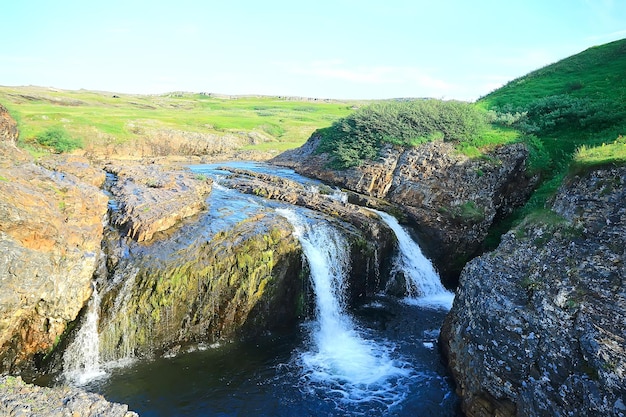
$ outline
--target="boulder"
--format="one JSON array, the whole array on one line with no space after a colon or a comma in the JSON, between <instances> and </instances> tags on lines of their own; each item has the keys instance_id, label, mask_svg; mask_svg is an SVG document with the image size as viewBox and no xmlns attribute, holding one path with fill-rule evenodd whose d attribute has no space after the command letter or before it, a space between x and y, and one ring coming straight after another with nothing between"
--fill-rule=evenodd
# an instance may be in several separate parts
<instances>
[{"instance_id":1,"label":"boulder","mask_svg":"<svg viewBox=\"0 0 626 417\"><path fill-rule=\"evenodd\" d=\"M210 194L212 183L210 179L195 175L189 171L181 169L165 168L159 165L106 165L107 172L115 176L115 180L109 189L116 202L116 208L112 213L112 224L123 230L125 234L137 241L149 241L155 233L166 230L178 223L183 219L193 216L206 208L206 197Z\"/></svg>"},{"instance_id":2,"label":"boulder","mask_svg":"<svg viewBox=\"0 0 626 417\"><path fill-rule=\"evenodd\" d=\"M42 416L53 417L79 416L84 417L138 417L136 413L128 410L128 406L109 402L100 395L86 392L76 388L64 387L46 388L24 383L21 378L5 376L0 378L0 415L7 417L38 417Z\"/></svg>"},{"instance_id":3,"label":"boulder","mask_svg":"<svg viewBox=\"0 0 626 417\"><path fill-rule=\"evenodd\" d=\"M111 360L133 356L148 357L190 344L205 343L257 336L266 331L294 324L299 315L303 286L299 273L301 260L298 243L291 234L289 224L280 216L259 215L213 235L207 235L206 223L212 221L204 214L146 246L130 241L125 251L130 255L121 257L103 291L100 324L100 353L103 360ZM109 243L112 248L120 241L114 237Z\"/></svg>"},{"instance_id":4,"label":"boulder","mask_svg":"<svg viewBox=\"0 0 626 417\"><path fill-rule=\"evenodd\" d=\"M447 317L441 335L443 348L463 402L463 409L468 417L496 416L626 416L626 167L595 170L583 176L569 179L561 188L550 210L526 219L524 223L505 235L498 249L470 261L462 273L453 308Z\"/></svg>"}]
</instances>

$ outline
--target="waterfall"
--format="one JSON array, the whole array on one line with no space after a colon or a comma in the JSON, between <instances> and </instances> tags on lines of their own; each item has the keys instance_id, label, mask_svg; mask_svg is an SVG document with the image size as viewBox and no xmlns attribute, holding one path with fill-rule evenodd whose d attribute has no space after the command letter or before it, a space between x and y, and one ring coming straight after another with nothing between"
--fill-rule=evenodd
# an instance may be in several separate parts
<instances>
[{"instance_id":1,"label":"waterfall","mask_svg":"<svg viewBox=\"0 0 626 417\"><path fill-rule=\"evenodd\" d=\"M391 357L394 347L378 341L367 340L347 312L344 297L344 293L349 265L348 244L341 234L326 221L319 221L311 226L310 220L291 209L277 209L278 213L290 221L294 229L294 234L299 240L302 246L304 256L310 268L310 277L315 295L316 309L316 319L310 326L310 349L300 353L298 360L303 372L302 378L312 391L321 390L325 396L335 397L338 403L360 404L374 401L389 407L402 401L406 395L406 380L414 374L405 362Z\"/></svg>"},{"instance_id":2,"label":"waterfall","mask_svg":"<svg viewBox=\"0 0 626 417\"><path fill-rule=\"evenodd\" d=\"M71 383L77 385L83 385L92 380L103 376L106 374L100 365L99 356L99 342L98 325L100 305L100 297L94 282L92 295L89 301L87 310L82 325L76 334L74 340L70 343L65 352L63 358L63 376Z\"/></svg>"},{"instance_id":3,"label":"waterfall","mask_svg":"<svg viewBox=\"0 0 626 417\"><path fill-rule=\"evenodd\" d=\"M379 215L382 219L394 232L398 240L399 252L394 263L394 272L400 272L404 275L406 283L408 297L405 299L409 303L429 307L450 309L454 298L454 294L444 288L441 283L440 278L430 261L423 255L419 246L411 237L407 231L399 224L396 218L384 212L372 210Z\"/></svg>"}]
</instances>

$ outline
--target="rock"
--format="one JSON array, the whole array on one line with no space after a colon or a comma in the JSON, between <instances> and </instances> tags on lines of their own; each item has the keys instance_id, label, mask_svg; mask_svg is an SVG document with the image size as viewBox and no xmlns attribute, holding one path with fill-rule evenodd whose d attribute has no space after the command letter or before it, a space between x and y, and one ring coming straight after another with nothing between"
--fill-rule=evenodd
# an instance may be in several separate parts
<instances>
[{"instance_id":1,"label":"rock","mask_svg":"<svg viewBox=\"0 0 626 417\"><path fill-rule=\"evenodd\" d=\"M32 358L45 355L55 346L68 324L76 318L92 291L91 280L101 257L100 245L107 206L107 198L98 188L84 183L70 173L48 170L34 163L30 157L12 145L15 138L12 129L3 127L4 132L9 132L9 137L0 138L4 151L0 156L0 372L16 372L20 369L33 366ZM0 115L2 126L7 126L6 115Z\"/></svg>"},{"instance_id":2,"label":"rock","mask_svg":"<svg viewBox=\"0 0 626 417\"><path fill-rule=\"evenodd\" d=\"M76 416L85 417L138 417L136 413L128 410L128 406L109 402L100 395L83 391L79 389L66 387L46 388L24 383L20 377L0 376L0 415L8 417L72 417Z\"/></svg>"},{"instance_id":3,"label":"rock","mask_svg":"<svg viewBox=\"0 0 626 417\"><path fill-rule=\"evenodd\" d=\"M472 260L463 271L453 307L445 322L441 335L442 345L458 387L466 416L625 416L623 406L626 393L626 167L595 170L584 177L570 179L559 191L551 210L529 219L516 229L506 234L497 250Z\"/></svg>"},{"instance_id":4,"label":"rock","mask_svg":"<svg viewBox=\"0 0 626 417\"><path fill-rule=\"evenodd\" d=\"M300 278L301 258L298 242L292 236L288 222L278 215L272 216L260 215L240 223L231 230L226 230L206 236L206 223L212 221L206 213L147 246L132 242L126 250L130 256L121 259L103 293L100 326L101 358L108 360L131 356L151 357L182 345L257 336L268 330L293 325L298 316L304 286Z\"/></svg>"},{"instance_id":5,"label":"rock","mask_svg":"<svg viewBox=\"0 0 626 417\"><path fill-rule=\"evenodd\" d=\"M183 219L195 215L206 208L206 197L211 191L212 181L208 179L196 176L192 173L181 169L175 170L166 170L162 167L157 165L107 165L106 170L117 178L110 190L117 203L118 209L113 212L111 223L124 230L125 234L138 241L149 241L155 233L166 230L178 223Z\"/></svg>"},{"instance_id":6,"label":"rock","mask_svg":"<svg viewBox=\"0 0 626 417\"><path fill-rule=\"evenodd\" d=\"M66 174L70 174L76 177L82 182L98 188L102 188L105 182L106 174L104 170L92 166L89 160L83 156L67 154L50 154L39 159L38 164L43 167L51 171L60 172Z\"/></svg>"},{"instance_id":7,"label":"rock","mask_svg":"<svg viewBox=\"0 0 626 417\"><path fill-rule=\"evenodd\" d=\"M233 173L221 181L226 185L241 192L288 203L326 214L329 221L334 222L336 226L344 230L351 244L352 271L348 298L353 301L361 297L374 294L384 288L386 282L380 278L380 271L385 271L391 267L390 260L396 243L394 234L388 226L379 219L378 215L367 209L345 201L347 196L325 188L310 188L296 182L281 177L239 169L224 167L220 169ZM373 207L390 209L389 205L377 204L371 200L366 201Z\"/></svg>"},{"instance_id":8,"label":"rock","mask_svg":"<svg viewBox=\"0 0 626 417\"><path fill-rule=\"evenodd\" d=\"M300 148L286 152L271 161L276 164L290 167L302 174L367 196L386 200L404 210L408 221L415 227L426 255L433 259L444 281L454 284L465 262L479 251L491 226L525 202L535 184L536 179L527 177L525 165L529 153L522 143L500 147L481 158L471 159L457 152L451 144L444 142L430 142L414 148L405 148L386 145L381 149L379 158L374 161L366 161L360 166L339 171L327 168L328 155L315 153L320 137L314 136Z\"/></svg>"}]
</instances>

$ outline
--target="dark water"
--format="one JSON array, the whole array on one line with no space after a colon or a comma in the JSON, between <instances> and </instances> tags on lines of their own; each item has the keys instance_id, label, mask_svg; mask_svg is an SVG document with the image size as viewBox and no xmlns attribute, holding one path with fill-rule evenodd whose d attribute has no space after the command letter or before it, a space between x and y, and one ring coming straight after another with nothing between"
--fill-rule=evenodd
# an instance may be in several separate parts
<instances>
[{"instance_id":1,"label":"dark water","mask_svg":"<svg viewBox=\"0 0 626 417\"><path fill-rule=\"evenodd\" d=\"M445 312L410 306L385 297L381 297L352 311L363 335L372 339L385 342L394 347L393 354L411 367L411 375L398 382L403 385L398 390L405 398L390 407L373 393L357 399L345 399L343 395L323 386L311 384L304 374L298 360L300 353L306 350L308 345L306 324L290 333L269 335L259 340L243 343L233 343L182 354L172 358L163 358L135 363L125 367L110 370L107 378L93 382L85 388L105 395L109 400L129 404L130 408L144 417L190 416L457 416L457 399L437 350L437 335Z\"/></svg>"}]
</instances>

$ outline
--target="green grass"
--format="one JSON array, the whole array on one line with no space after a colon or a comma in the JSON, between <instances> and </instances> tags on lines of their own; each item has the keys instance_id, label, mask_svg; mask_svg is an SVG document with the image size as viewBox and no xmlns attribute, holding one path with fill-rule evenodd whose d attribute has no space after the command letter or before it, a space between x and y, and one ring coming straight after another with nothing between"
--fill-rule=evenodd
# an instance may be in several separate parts
<instances>
[{"instance_id":1,"label":"green grass","mask_svg":"<svg viewBox=\"0 0 626 417\"><path fill-rule=\"evenodd\" d=\"M569 169L571 175L581 174L595 168L607 166L626 165L626 138L621 136L612 143L591 147L583 145L579 148L575 154Z\"/></svg>"},{"instance_id":2,"label":"green grass","mask_svg":"<svg viewBox=\"0 0 626 417\"><path fill-rule=\"evenodd\" d=\"M500 145L521 140L519 132L511 128L500 127L489 123L487 111L472 103L431 99L392 101L375 103L360 108L349 115L336 121L328 128L318 130L321 140L317 152L327 152L330 156L329 166L338 170L361 165L366 160L376 159L383 144L392 144L397 146L412 147L431 141L442 141L454 143L457 150L470 157L480 157L488 150Z\"/></svg>"},{"instance_id":3,"label":"green grass","mask_svg":"<svg viewBox=\"0 0 626 417\"><path fill-rule=\"evenodd\" d=\"M85 91L68 91L37 87L0 87L0 101L18 121L21 146L37 144L35 138L54 126L62 126L71 137L82 138L85 146L96 147L109 143L122 143L141 139L152 132L164 129L221 135L254 132L267 139L255 145L249 145L249 149L268 149L274 146L278 151L303 144L316 129L330 126L332 122L349 114L361 102L351 102L300 100L283 97L219 97L205 94L175 93L160 95L132 95Z\"/></svg>"},{"instance_id":4,"label":"green grass","mask_svg":"<svg viewBox=\"0 0 626 417\"><path fill-rule=\"evenodd\" d=\"M498 244L500 235L530 216L543 213L547 204L555 194L567 176L583 173L593 168L626 164L626 148L623 137L626 133L626 39L592 48L519 78L480 99L476 104L488 111L495 124L518 130L523 140L530 145L530 173L541 175L541 182L525 206L493 228L486 241L486 249L492 249Z\"/></svg>"}]
</instances>

